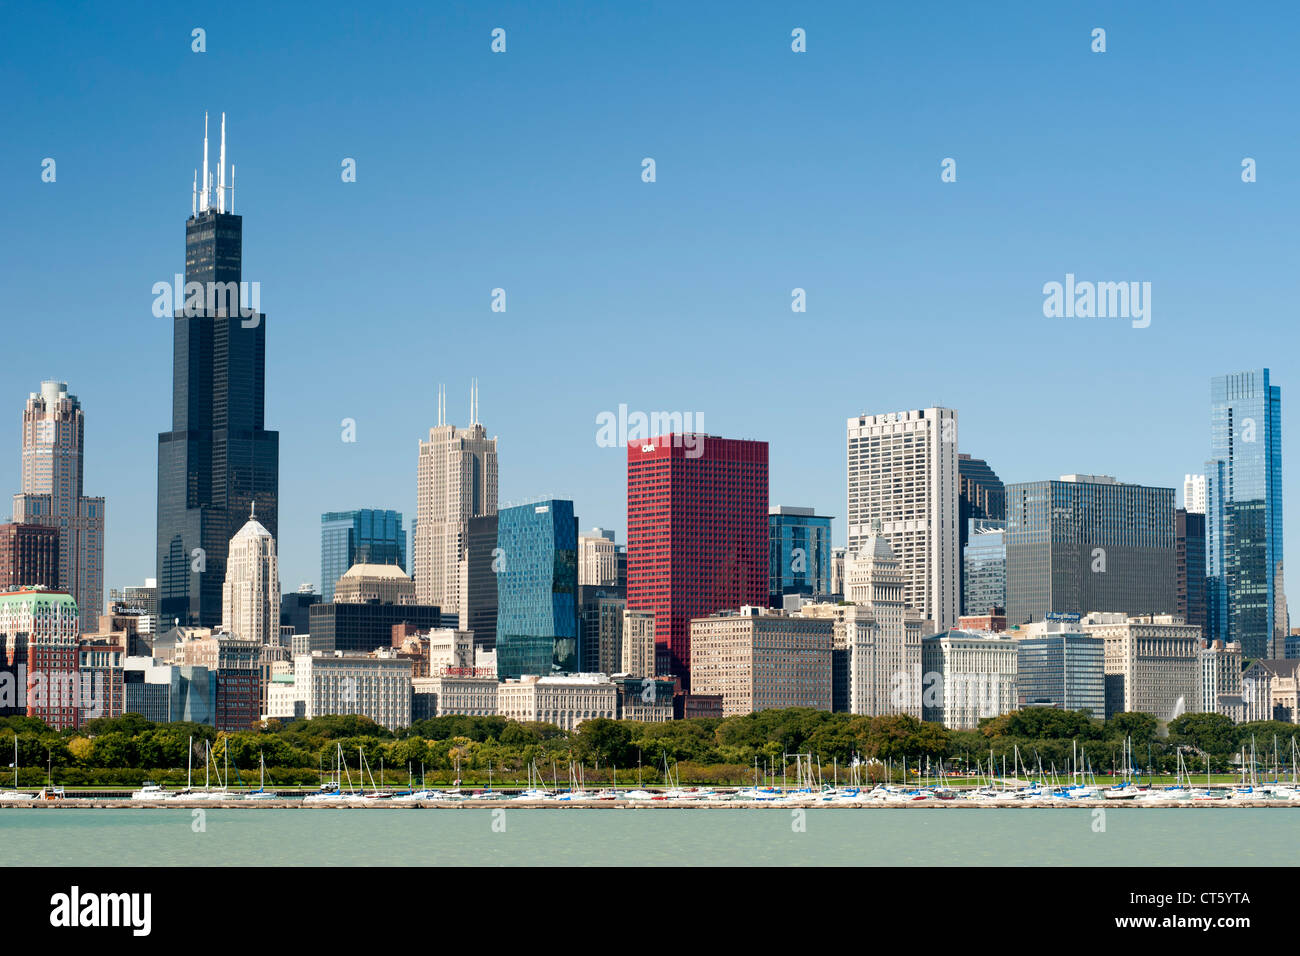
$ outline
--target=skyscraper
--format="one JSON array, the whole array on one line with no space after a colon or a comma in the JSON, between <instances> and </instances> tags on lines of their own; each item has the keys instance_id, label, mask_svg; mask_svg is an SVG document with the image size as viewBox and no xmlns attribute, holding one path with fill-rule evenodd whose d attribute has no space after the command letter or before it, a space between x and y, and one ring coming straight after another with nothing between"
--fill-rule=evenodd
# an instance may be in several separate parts
<instances>
[{"instance_id":1,"label":"skyscraper","mask_svg":"<svg viewBox=\"0 0 1300 956\"><path fill-rule=\"evenodd\" d=\"M967 615L989 615L999 608L1004 614L1006 607L1006 572L1007 568L1005 535L1006 521L974 518L969 520L968 543L963 550L963 613Z\"/></svg>"},{"instance_id":2,"label":"skyscraper","mask_svg":"<svg viewBox=\"0 0 1300 956\"><path fill-rule=\"evenodd\" d=\"M1067 475L1058 480L1014 484L1007 487L1008 513L1006 539L1007 622L1014 625L1043 620L1047 613L1121 612L1128 614L1172 614L1176 606L1176 566L1174 489L1120 483L1110 476Z\"/></svg>"},{"instance_id":3,"label":"skyscraper","mask_svg":"<svg viewBox=\"0 0 1300 956\"><path fill-rule=\"evenodd\" d=\"M966 607L965 559L966 549L971 539L971 520L987 520L1004 521L1006 516L1005 486L985 460L973 458L970 454L958 453L959 504L959 545L962 563L961 573L963 577L961 614L977 613Z\"/></svg>"},{"instance_id":4,"label":"skyscraper","mask_svg":"<svg viewBox=\"0 0 1300 956\"><path fill-rule=\"evenodd\" d=\"M468 522L473 518L497 513L498 472L496 438L489 438L479 420L477 383L471 391L470 425L462 430L445 422L445 395L439 397L438 424L429 431L428 441L419 442L417 485L417 513L414 538L413 569L418 602L440 607L445 615L456 614L463 627L468 615L465 599L468 573L467 556Z\"/></svg>"},{"instance_id":5,"label":"skyscraper","mask_svg":"<svg viewBox=\"0 0 1300 956\"><path fill-rule=\"evenodd\" d=\"M764 606L768 599L768 443L695 434L687 436L671 434L628 444L628 577L627 605L630 610L654 612L656 649L664 651L666 672L682 678L684 689L689 689L691 619L742 606Z\"/></svg>"},{"instance_id":6,"label":"skyscraper","mask_svg":"<svg viewBox=\"0 0 1300 956\"><path fill-rule=\"evenodd\" d=\"M335 583L355 564L395 564L406 572L406 535L403 529L402 513L390 510L359 509L342 512L329 512L321 515L321 577L322 599L326 604L332 601Z\"/></svg>"},{"instance_id":7,"label":"skyscraper","mask_svg":"<svg viewBox=\"0 0 1300 956\"><path fill-rule=\"evenodd\" d=\"M559 672L577 673L580 669L577 600L577 522L571 501L552 499L503 509L497 513L498 547L503 557L497 574L498 598L496 629L497 675L502 680L529 674L544 676Z\"/></svg>"},{"instance_id":8,"label":"skyscraper","mask_svg":"<svg viewBox=\"0 0 1300 956\"><path fill-rule=\"evenodd\" d=\"M1189 624L1200 628L1203 637L1207 621L1206 577L1206 518L1205 514L1178 508L1175 513L1175 539L1176 543L1177 591L1176 613Z\"/></svg>"},{"instance_id":9,"label":"skyscraper","mask_svg":"<svg viewBox=\"0 0 1300 956\"><path fill-rule=\"evenodd\" d=\"M877 519L906 578L903 600L942 630L956 625L960 606L960 552L957 411L935 407L903 412L860 416L848 420L848 550L855 551L871 536L872 522Z\"/></svg>"},{"instance_id":10,"label":"skyscraper","mask_svg":"<svg viewBox=\"0 0 1300 956\"><path fill-rule=\"evenodd\" d=\"M1184 480L1184 511L1205 515L1207 506L1207 479L1205 475L1186 474Z\"/></svg>"},{"instance_id":11,"label":"skyscraper","mask_svg":"<svg viewBox=\"0 0 1300 956\"><path fill-rule=\"evenodd\" d=\"M263 644L279 644L280 607L281 597L275 539L257 520L255 512L230 541L226 576L223 586L223 622L225 630L237 638Z\"/></svg>"},{"instance_id":12,"label":"skyscraper","mask_svg":"<svg viewBox=\"0 0 1300 956\"><path fill-rule=\"evenodd\" d=\"M205 120L203 185L200 193L197 178L191 216L186 224L185 301L177 304L173 319L174 352L171 430L158 435L157 568L160 626L163 630L177 620L183 625L210 627L220 623L228 544L256 503L259 521L274 539L278 526L278 432L265 430L265 375L266 317L254 309L257 299L247 295L248 285L242 282L242 218L230 211L233 187L225 184L224 115L216 195L207 167L207 137Z\"/></svg>"},{"instance_id":13,"label":"skyscraper","mask_svg":"<svg viewBox=\"0 0 1300 956\"><path fill-rule=\"evenodd\" d=\"M1270 370L1264 368L1214 377L1211 381L1211 456L1207 463L1207 520L1208 636L1226 642L1240 641L1244 658L1281 657L1287 629L1283 583L1283 526L1280 387L1270 384Z\"/></svg>"},{"instance_id":14,"label":"skyscraper","mask_svg":"<svg viewBox=\"0 0 1300 956\"><path fill-rule=\"evenodd\" d=\"M58 528L58 581L39 582L53 589L67 590L79 606L81 627L93 630L102 611L105 499L83 496L84 442L84 417L78 397L69 393L65 382L43 381L40 392L31 393L23 411L21 439L21 490L13 499L14 522Z\"/></svg>"},{"instance_id":15,"label":"skyscraper","mask_svg":"<svg viewBox=\"0 0 1300 956\"><path fill-rule=\"evenodd\" d=\"M812 596L831 594L831 517L815 515L813 508L779 505L769 506L769 600L772 607L780 608L785 594Z\"/></svg>"}]
</instances>

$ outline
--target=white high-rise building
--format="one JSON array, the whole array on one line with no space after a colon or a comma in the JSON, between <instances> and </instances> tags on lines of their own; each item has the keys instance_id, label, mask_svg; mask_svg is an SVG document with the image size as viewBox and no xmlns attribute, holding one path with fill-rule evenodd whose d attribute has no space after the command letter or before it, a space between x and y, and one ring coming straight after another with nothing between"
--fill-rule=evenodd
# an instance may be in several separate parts
<instances>
[{"instance_id":1,"label":"white high-rise building","mask_svg":"<svg viewBox=\"0 0 1300 956\"><path fill-rule=\"evenodd\" d=\"M918 410L862 416L848 420L848 550L857 550L874 534L873 523L879 521L879 533L886 537L905 577L903 603L914 608L940 631L957 625L960 601L959 488L957 457L957 411L936 407Z\"/></svg>"},{"instance_id":2,"label":"white high-rise building","mask_svg":"<svg viewBox=\"0 0 1300 956\"><path fill-rule=\"evenodd\" d=\"M461 627L468 626L468 569L467 548L468 526L470 518L495 515L498 504L497 438L488 438L485 429L479 422L477 384L471 392L470 426L463 429L445 423L445 396L440 394L438 424L430 429L428 441L419 442L416 522L412 557L417 604L438 605L445 615L456 614Z\"/></svg>"},{"instance_id":3,"label":"white high-rise building","mask_svg":"<svg viewBox=\"0 0 1300 956\"><path fill-rule=\"evenodd\" d=\"M249 520L229 542L226 575L223 587L223 629L238 638L264 645L278 643L281 596L275 540L264 526L255 519L255 504Z\"/></svg>"},{"instance_id":4,"label":"white high-rise building","mask_svg":"<svg viewBox=\"0 0 1300 956\"><path fill-rule=\"evenodd\" d=\"M849 654L849 711L856 714L877 715L905 713L920 718L922 714L921 683L922 637L934 630L905 600L906 577L885 536L876 536L861 540L858 549L846 552L844 598L852 603L844 617Z\"/></svg>"},{"instance_id":5,"label":"white high-rise building","mask_svg":"<svg viewBox=\"0 0 1300 956\"><path fill-rule=\"evenodd\" d=\"M1203 475L1186 474L1184 481L1183 508L1190 513L1206 514L1207 506L1207 477Z\"/></svg>"},{"instance_id":6,"label":"white high-rise building","mask_svg":"<svg viewBox=\"0 0 1300 956\"><path fill-rule=\"evenodd\" d=\"M605 587L613 587L619 585L619 566L620 546L615 543L613 531L596 528L589 532L581 533L578 538L578 585Z\"/></svg>"}]
</instances>

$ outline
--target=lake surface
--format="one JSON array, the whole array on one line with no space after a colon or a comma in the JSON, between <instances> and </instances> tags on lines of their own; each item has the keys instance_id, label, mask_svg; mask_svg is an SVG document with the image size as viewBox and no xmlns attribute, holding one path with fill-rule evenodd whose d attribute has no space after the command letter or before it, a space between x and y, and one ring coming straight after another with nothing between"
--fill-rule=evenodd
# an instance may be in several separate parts
<instances>
[{"instance_id":1,"label":"lake surface","mask_svg":"<svg viewBox=\"0 0 1300 956\"><path fill-rule=\"evenodd\" d=\"M979 809L810 809L802 813L781 809L505 809L209 809L200 821L190 809L0 809L0 866L385 865L825 865L1100 865L1209 866L1295 864L1300 813L1286 809L1213 808Z\"/></svg>"}]
</instances>

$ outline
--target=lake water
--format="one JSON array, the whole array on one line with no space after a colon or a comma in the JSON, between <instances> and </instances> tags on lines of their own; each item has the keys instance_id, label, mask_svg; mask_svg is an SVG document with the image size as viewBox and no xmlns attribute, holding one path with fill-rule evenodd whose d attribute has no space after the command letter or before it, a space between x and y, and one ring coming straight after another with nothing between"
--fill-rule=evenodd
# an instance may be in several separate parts
<instances>
[{"instance_id":1,"label":"lake water","mask_svg":"<svg viewBox=\"0 0 1300 956\"><path fill-rule=\"evenodd\" d=\"M210 809L200 822L189 809L0 809L0 865L132 866L257 865L817 865L1271 865L1294 864L1300 813L1293 809L1206 808L988 809L811 809L801 818L786 809L505 809L497 809Z\"/></svg>"}]
</instances>

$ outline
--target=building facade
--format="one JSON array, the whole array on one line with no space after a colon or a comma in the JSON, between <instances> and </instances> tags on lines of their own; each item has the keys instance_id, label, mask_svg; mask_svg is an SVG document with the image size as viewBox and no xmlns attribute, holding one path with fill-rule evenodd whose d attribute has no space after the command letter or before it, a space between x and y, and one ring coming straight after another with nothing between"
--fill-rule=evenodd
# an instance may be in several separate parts
<instances>
[{"instance_id":1,"label":"building facade","mask_svg":"<svg viewBox=\"0 0 1300 956\"><path fill-rule=\"evenodd\" d=\"M618 672L637 678L651 678L656 676L655 668L656 661L655 621L653 612L624 609L622 617L622 640L621 657Z\"/></svg>"},{"instance_id":2,"label":"building facade","mask_svg":"<svg viewBox=\"0 0 1300 956\"><path fill-rule=\"evenodd\" d=\"M1005 520L983 519L969 519L963 555L962 585L963 599L963 617L985 615L1005 611L1007 599L1006 526Z\"/></svg>"},{"instance_id":3,"label":"building facade","mask_svg":"<svg viewBox=\"0 0 1300 956\"><path fill-rule=\"evenodd\" d=\"M254 514L231 540L228 551L226 579L223 585L223 628L231 635L263 645L279 643L281 593L275 540L267 529L257 521Z\"/></svg>"},{"instance_id":4,"label":"building facade","mask_svg":"<svg viewBox=\"0 0 1300 956\"><path fill-rule=\"evenodd\" d=\"M829 711L832 705L832 621L792 615L766 608L742 607L738 613L722 613L691 621L693 689L697 694L722 696L724 716L735 716L773 708L806 707Z\"/></svg>"},{"instance_id":5,"label":"building facade","mask_svg":"<svg viewBox=\"0 0 1300 956\"><path fill-rule=\"evenodd\" d=\"M664 662L659 674L679 676L686 691L691 687L691 619L744 605L760 606L768 602L768 444L763 442L692 434L660 436L628 446L628 608L654 614L658 651Z\"/></svg>"},{"instance_id":6,"label":"building facade","mask_svg":"<svg viewBox=\"0 0 1300 956\"><path fill-rule=\"evenodd\" d=\"M341 604L360 604L371 603L410 606L416 603L414 583L398 565L358 564L353 566L336 582L334 590L334 602Z\"/></svg>"},{"instance_id":7,"label":"building facade","mask_svg":"<svg viewBox=\"0 0 1300 956\"><path fill-rule=\"evenodd\" d=\"M1188 623L1201 628L1203 637L1208 622L1205 514L1179 509L1175 513L1176 585L1176 604L1175 613Z\"/></svg>"},{"instance_id":8,"label":"building facade","mask_svg":"<svg viewBox=\"0 0 1300 956\"><path fill-rule=\"evenodd\" d=\"M443 626L439 608L433 606L380 603L334 603L316 604L309 608L309 639L305 643L313 650L341 651L351 654L365 654L391 645L394 625L409 624L419 632ZM297 642L300 650L304 642Z\"/></svg>"},{"instance_id":9,"label":"building facade","mask_svg":"<svg viewBox=\"0 0 1300 956\"><path fill-rule=\"evenodd\" d=\"M355 564L395 565L404 571L408 570L406 555L406 534L401 513L393 510L358 509L321 514L321 573L322 601L332 601L334 584Z\"/></svg>"},{"instance_id":10,"label":"building facade","mask_svg":"<svg viewBox=\"0 0 1300 956\"><path fill-rule=\"evenodd\" d=\"M259 520L274 539L278 533L279 434L265 429L266 315L255 312L256 301L245 301L242 281L242 217L227 211L225 187L205 183L186 224L185 279L187 291L194 282L207 293L178 305L173 318L172 429L158 435L157 572L161 626L182 625L212 627L220 625L228 544L256 503ZM224 119L219 173L224 180Z\"/></svg>"},{"instance_id":11,"label":"building facade","mask_svg":"<svg viewBox=\"0 0 1300 956\"><path fill-rule=\"evenodd\" d=\"M1020 707L1047 706L1069 711L1085 711L1098 720L1106 717L1106 660L1104 639L1081 630L1076 622L1046 621L1024 633L1018 629L1015 633L1018 653L1017 691Z\"/></svg>"},{"instance_id":12,"label":"building facade","mask_svg":"<svg viewBox=\"0 0 1300 956\"><path fill-rule=\"evenodd\" d=\"M1174 489L1120 483L1108 476L1068 475L1056 480L1014 484L1007 487L1008 511L1006 538L1007 568L1007 619L1014 625L1043 620L1048 613L1086 613L1101 609L1132 614L1172 614L1176 605L1176 567Z\"/></svg>"},{"instance_id":13,"label":"building facade","mask_svg":"<svg viewBox=\"0 0 1300 956\"><path fill-rule=\"evenodd\" d=\"M70 593L82 612L82 626L93 629L96 617L104 608L103 578L105 499L84 496L84 415L78 397L69 393L67 383L44 381L39 392L31 393L23 411L21 431L21 491L13 498L13 516L15 523L47 526L58 530L58 580L38 582Z\"/></svg>"},{"instance_id":14,"label":"building facade","mask_svg":"<svg viewBox=\"0 0 1300 956\"><path fill-rule=\"evenodd\" d=\"M1281 657L1287 628L1285 599L1283 589L1283 513L1281 407L1280 387L1270 383L1269 369L1264 368L1214 377L1211 381L1211 458L1206 462L1207 497L1206 505L1208 637L1241 644L1246 658Z\"/></svg>"},{"instance_id":15,"label":"building facade","mask_svg":"<svg viewBox=\"0 0 1300 956\"><path fill-rule=\"evenodd\" d=\"M411 724L412 666L409 660L368 655L346 655L336 652L332 654L316 653L294 657L294 683L305 701L305 717L309 719L326 715L359 715L367 717L391 731Z\"/></svg>"},{"instance_id":16,"label":"building facade","mask_svg":"<svg viewBox=\"0 0 1300 956\"><path fill-rule=\"evenodd\" d=\"M544 676L530 675L508 679L497 686L497 707L499 715L520 722L548 722L570 732L585 721L594 718L616 719L618 712L617 687L605 674L576 674Z\"/></svg>"},{"instance_id":17,"label":"building facade","mask_svg":"<svg viewBox=\"0 0 1300 956\"><path fill-rule=\"evenodd\" d=\"M772 607L783 607L783 596L792 594L814 597L831 594L831 517L816 515L813 508L781 505L774 505L769 507L769 602Z\"/></svg>"},{"instance_id":18,"label":"building facade","mask_svg":"<svg viewBox=\"0 0 1300 956\"><path fill-rule=\"evenodd\" d=\"M922 719L941 723L950 729L971 730L978 728L979 719L997 716L1017 709L1018 648L1015 641L1005 634L981 634L950 630L922 639L923 690L922 695Z\"/></svg>"},{"instance_id":19,"label":"building facade","mask_svg":"<svg viewBox=\"0 0 1300 956\"><path fill-rule=\"evenodd\" d=\"M13 523L0 524L0 592L13 591L26 586L39 585L53 589L57 588L60 577L59 560L59 544L60 530L53 526Z\"/></svg>"},{"instance_id":20,"label":"building facade","mask_svg":"<svg viewBox=\"0 0 1300 956\"><path fill-rule=\"evenodd\" d=\"M0 714L34 716L56 730L80 726L83 691L78 660L80 626L78 606L70 593L38 586L31 586L0 594L0 691L7 700L0 700Z\"/></svg>"},{"instance_id":21,"label":"building facade","mask_svg":"<svg viewBox=\"0 0 1300 956\"><path fill-rule=\"evenodd\" d=\"M1105 640L1107 718L1121 712L1145 712L1167 722L1187 712L1201 712L1201 630L1172 615L1129 615L1114 613L1094 613L1082 618L1079 625L1084 631Z\"/></svg>"},{"instance_id":22,"label":"building facade","mask_svg":"<svg viewBox=\"0 0 1300 956\"><path fill-rule=\"evenodd\" d=\"M880 533L886 537L905 577L904 603L916 609L939 630L956 625L960 606L960 564L959 491L957 445L957 411L944 408L930 408L903 412L861 416L848 420L848 550L858 550L866 539L874 535L873 522L880 521Z\"/></svg>"},{"instance_id":23,"label":"building facade","mask_svg":"<svg viewBox=\"0 0 1300 956\"><path fill-rule=\"evenodd\" d=\"M580 671L577 594L577 522L571 501L553 499L508 508L498 511L498 545L504 558L496 579L498 585L496 646L498 674L501 678L518 678L526 674L574 673Z\"/></svg>"}]
</instances>

